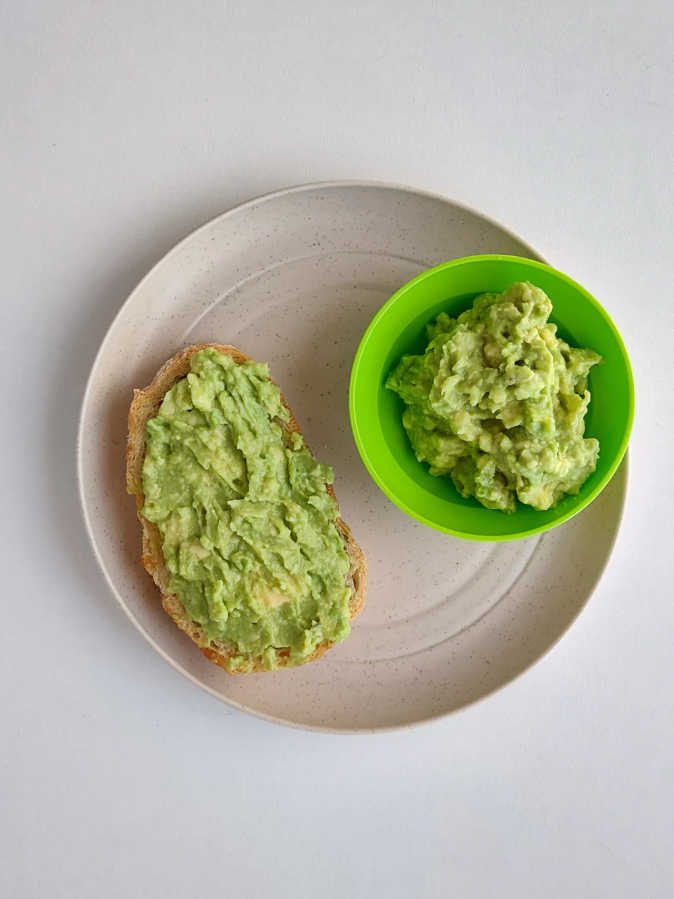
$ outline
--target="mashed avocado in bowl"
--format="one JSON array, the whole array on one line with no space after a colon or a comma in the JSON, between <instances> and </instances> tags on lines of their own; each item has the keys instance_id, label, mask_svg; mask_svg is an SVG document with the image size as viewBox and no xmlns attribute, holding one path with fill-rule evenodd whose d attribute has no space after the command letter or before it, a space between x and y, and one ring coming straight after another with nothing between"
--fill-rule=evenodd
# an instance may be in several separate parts
<instances>
[{"instance_id":1,"label":"mashed avocado in bowl","mask_svg":"<svg viewBox=\"0 0 674 899\"><path fill-rule=\"evenodd\" d=\"M594 438L584 438L585 416L591 398L587 385L590 368L603 360L595 351L571 347L557 336L557 326L548 321L553 306L544 292L528 282L517 282L502 294L486 293L477 296L472 307L453 319L444 311L426 329L430 343L422 355L406 355L388 377L385 385L396 392L406 404L402 420L418 461L429 463L431 476L450 476L462 497L475 497L485 508L515 513L517 500L541 511L555 507L565 494L576 494L596 467L600 443Z\"/></svg>"},{"instance_id":2,"label":"mashed avocado in bowl","mask_svg":"<svg viewBox=\"0 0 674 899\"><path fill-rule=\"evenodd\" d=\"M403 287L385 304L368 327L354 360L349 397L352 428L360 455L374 480L400 508L423 523L455 536L480 540L509 540L540 533L567 520L595 498L612 477L625 453L633 419L634 389L629 361L622 339L607 313L591 295L569 277L540 262L517 257L481 256L454 260L423 273Z\"/></svg>"}]
</instances>

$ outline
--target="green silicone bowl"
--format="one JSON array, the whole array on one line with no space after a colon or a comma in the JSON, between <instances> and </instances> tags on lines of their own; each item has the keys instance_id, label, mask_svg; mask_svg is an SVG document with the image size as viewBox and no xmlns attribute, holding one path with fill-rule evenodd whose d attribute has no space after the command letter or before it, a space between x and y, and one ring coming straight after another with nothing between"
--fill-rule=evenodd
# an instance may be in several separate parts
<instances>
[{"instance_id":1,"label":"green silicone bowl","mask_svg":"<svg viewBox=\"0 0 674 899\"><path fill-rule=\"evenodd\" d=\"M363 336L355 358L350 381L349 407L353 432L360 455L376 483L398 507L425 525L464 539L496 541L519 539L545 531L571 518L596 497L613 476L627 448L634 412L634 385L628 356L620 335L607 313L588 292L567 276L542 263L518 257L489 255L460 258L426 271L400 289L379 311ZM426 347L425 326L443 310L453 316L470 307L475 296L486 291L502 292L515 282L527 280L544 290L554 304L551 320L558 325L558 333L573 345L594 350L604 357L604 365L593 367L588 381L592 397L586 418L586 436L596 437L601 444L598 465L576 496L566 496L555 509L540 512L520 503L513 515L487 509L471 498L462 498L449 478L431 477L426 464L417 462L402 424L403 401L384 386L387 375L404 354L421 353Z\"/></svg>"}]
</instances>

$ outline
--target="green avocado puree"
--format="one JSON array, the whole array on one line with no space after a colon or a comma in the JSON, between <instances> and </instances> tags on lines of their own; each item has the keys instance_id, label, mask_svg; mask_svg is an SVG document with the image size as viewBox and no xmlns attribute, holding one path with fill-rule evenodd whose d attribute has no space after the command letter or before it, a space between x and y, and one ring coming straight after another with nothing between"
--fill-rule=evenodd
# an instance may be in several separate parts
<instances>
[{"instance_id":1,"label":"green avocado puree","mask_svg":"<svg viewBox=\"0 0 674 899\"><path fill-rule=\"evenodd\" d=\"M209 347L191 357L191 372L168 391L156 417L147 422L145 462L143 467L144 517L158 525L171 587L190 617L200 624L209 640L233 645L236 654L228 666L249 669L257 657L268 670L302 663L322 640L341 641L349 634L349 560L335 524L339 509L325 487L333 481L332 468L316 461L298 434L286 435L277 422L290 420L277 387L269 379L268 366L249 361L241 364Z\"/></svg>"},{"instance_id":2,"label":"green avocado puree","mask_svg":"<svg viewBox=\"0 0 674 899\"><path fill-rule=\"evenodd\" d=\"M517 499L539 511L554 507L565 494L576 494L596 466L600 446L596 439L584 439L585 417L590 398L586 380L591 367L603 360L592 350L574 348L556 336L556 326L548 322L553 304L543 291L529 283L516 283L502 294L486 293L476 297L472 307L453 320L444 312L426 329L429 343L423 355L406 355L387 378L386 386L398 393L406 405L402 420L418 461L429 463L432 476L450 476L461 496L474 497L487 508L514 513Z\"/></svg>"}]
</instances>

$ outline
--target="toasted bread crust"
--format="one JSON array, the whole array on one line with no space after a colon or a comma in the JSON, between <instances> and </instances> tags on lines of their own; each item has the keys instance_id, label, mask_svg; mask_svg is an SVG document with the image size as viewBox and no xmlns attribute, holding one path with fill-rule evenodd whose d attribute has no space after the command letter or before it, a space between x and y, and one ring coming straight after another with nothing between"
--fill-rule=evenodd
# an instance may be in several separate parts
<instances>
[{"instance_id":1,"label":"toasted bread crust","mask_svg":"<svg viewBox=\"0 0 674 899\"><path fill-rule=\"evenodd\" d=\"M210 347L233 358L238 365L250 358L234 347L211 343L193 345L180 351L165 363L147 388L135 391L128 418L128 438L126 451L127 469L127 490L136 497L138 517L142 526L142 563L158 587L164 609L211 661L227 670L230 674L266 671L259 658L254 660L251 668L226 668L229 660L238 654L234 645L210 640L200 625L189 618L177 596L169 591L169 573L164 560L161 535L157 525L145 519L141 513L145 500L142 488L142 471L146 448L145 438L147 421L156 416L167 391L190 372L190 360L195 353ZM354 618L361 610L366 597L367 567L365 557L342 518L338 518L336 524L350 561L349 578L354 588L349 603L350 619ZM301 430L284 398L280 397L290 416L289 423L279 422L288 435ZM324 640L302 664L319 659L333 644ZM336 500L332 485L327 485L328 492Z\"/></svg>"}]
</instances>

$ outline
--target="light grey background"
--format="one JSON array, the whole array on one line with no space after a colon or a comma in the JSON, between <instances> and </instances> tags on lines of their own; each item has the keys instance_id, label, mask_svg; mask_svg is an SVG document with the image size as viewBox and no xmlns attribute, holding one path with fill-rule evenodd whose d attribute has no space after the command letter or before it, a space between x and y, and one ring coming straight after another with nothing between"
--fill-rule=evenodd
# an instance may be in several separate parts
<instances>
[{"instance_id":1,"label":"light grey background","mask_svg":"<svg viewBox=\"0 0 674 899\"><path fill-rule=\"evenodd\" d=\"M674 10L670 2L353 0L349 2L234 0L5 0L0 6L0 317L3 345L0 684L3 710L0 743L0 895L14 897L170 897L221 895L297 897L575 897L671 897L674 826L674 596L672 570L672 250L674 239ZM97 346L125 296L150 266L189 230L236 202L292 183L335 178L380 179L410 184L454 196L502 220L603 301L625 336L634 364L638 393L628 514L612 564L586 611L563 642L532 672L481 705L426 728L375 737L333 737L286 730L235 713L181 679L136 633L104 586L83 534L75 486L74 443L79 403Z\"/></svg>"}]
</instances>

